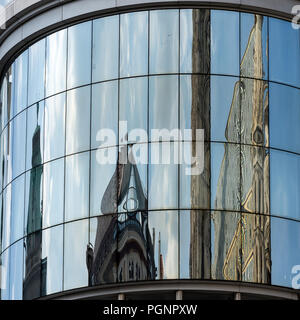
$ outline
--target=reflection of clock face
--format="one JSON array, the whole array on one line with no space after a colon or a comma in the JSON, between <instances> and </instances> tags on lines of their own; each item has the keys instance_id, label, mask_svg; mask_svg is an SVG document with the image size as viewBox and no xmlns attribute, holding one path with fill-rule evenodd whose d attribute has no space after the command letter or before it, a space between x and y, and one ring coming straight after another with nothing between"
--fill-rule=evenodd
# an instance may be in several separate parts
<instances>
[{"instance_id":1,"label":"reflection of clock face","mask_svg":"<svg viewBox=\"0 0 300 320\"><path fill-rule=\"evenodd\" d=\"M135 188L131 187L130 187L128 191L127 198L123 206L123 209L128 212L132 212L137 210L138 208L138 200L133 197L136 193L136 192ZM129 195L132 195L130 198Z\"/></svg>"}]
</instances>

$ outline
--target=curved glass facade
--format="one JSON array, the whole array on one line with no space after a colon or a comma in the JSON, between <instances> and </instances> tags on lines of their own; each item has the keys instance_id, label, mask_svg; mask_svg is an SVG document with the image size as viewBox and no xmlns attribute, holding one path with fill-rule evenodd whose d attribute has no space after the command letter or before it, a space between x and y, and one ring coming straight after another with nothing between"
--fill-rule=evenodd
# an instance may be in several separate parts
<instances>
[{"instance_id":1,"label":"curved glass facade","mask_svg":"<svg viewBox=\"0 0 300 320\"><path fill-rule=\"evenodd\" d=\"M1 88L1 164L0 231L1 299L30 299L76 288L131 281L171 279L198 279L233 280L293 287L292 267L300 264L300 33L286 21L248 13L203 9L169 9L135 12L104 17L81 23L56 32L38 41L17 57L4 76ZM188 175L196 149L195 135L174 135L170 142L161 131L158 136L152 135L153 130L203 129L201 156L203 166L200 174ZM116 139L103 139L102 128L115 133ZM124 157L134 160L123 162Z\"/></svg>"}]
</instances>

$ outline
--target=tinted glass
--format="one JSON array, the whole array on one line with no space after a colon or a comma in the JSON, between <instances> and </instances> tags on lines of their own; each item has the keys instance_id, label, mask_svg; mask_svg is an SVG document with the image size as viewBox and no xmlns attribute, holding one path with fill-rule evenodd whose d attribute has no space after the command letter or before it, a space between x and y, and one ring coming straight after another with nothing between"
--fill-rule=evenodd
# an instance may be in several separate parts
<instances>
[{"instance_id":1,"label":"tinted glass","mask_svg":"<svg viewBox=\"0 0 300 320\"><path fill-rule=\"evenodd\" d=\"M72 88L89 83L90 83L91 79L91 33L92 25L91 21L83 23L70 27L68 30L68 56L67 79L67 88Z\"/></svg>"},{"instance_id":2,"label":"tinted glass","mask_svg":"<svg viewBox=\"0 0 300 320\"><path fill-rule=\"evenodd\" d=\"M110 79L114 79L118 77L119 44L119 15L114 16L101 18L93 21L93 60L92 64L93 82L101 81Z\"/></svg>"},{"instance_id":3,"label":"tinted glass","mask_svg":"<svg viewBox=\"0 0 300 320\"><path fill-rule=\"evenodd\" d=\"M11 227L11 220L12 216L11 209L11 184L9 184L3 192L3 213L2 240L2 251L4 251L10 244L10 240L12 232Z\"/></svg>"},{"instance_id":4,"label":"tinted glass","mask_svg":"<svg viewBox=\"0 0 300 320\"><path fill-rule=\"evenodd\" d=\"M299 123L300 115L300 90L286 86L270 83L270 145L277 148L300 153L300 127Z\"/></svg>"},{"instance_id":5,"label":"tinted glass","mask_svg":"<svg viewBox=\"0 0 300 320\"><path fill-rule=\"evenodd\" d=\"M10 300L22 300L23 298L23 280L22 282L23 276L23 241L21 240L16 243L9 249L10 251L10 264L9 268L10 284Z\"/></svg>"},{"instance_id":6,"label":"tinted glass","mask_svg":"<svg viewBox=\"0 0 300 320\"><path fill-rule=\"evenodd\" d=\"M115 81L98 84L92 86L92 117L91 140L91 148L96 148L108 146L116 146L118 139L118 83L119 82ZM108 129L113 131L99 131L102 129Z\"/></svg>"},{"instance_id":7,"label":"tinted glass","mask_svg":"<svg viewBox=\"0 0 300 320\"><path fill-rule=\"evenodd\" d=\"M88 220L82 220L77 222L69 223L65 224L64 249L64 290L68 290L74 288L83 287L88 285L88 272L86 262L86 258L89 239L88 225Z\"/></svg>"},{"instance_id":8,"label":"tinted glass","mask_svg":"<svg viewBox=\"0 0 300 320\"><path fill-rule=\"evenodd\" d=\"M46 227L61 223L63 222L63 202L64 194L63 190L64 186L64 159L60 159L55 161L45 164L43 170L43 178L44 176L43 185L43 227Z\"/></svg>"},{"instance_id":9,"label":"tinted glass","mask_svg":"<svg viewBox=\"0 0 300 320\"><path fill-rule=\"evenodd\" d=\"M89 153L82 153L77 155L66 157L66 170L65 193L65 221L73 220L89 216L88 215L89 201Z\"/></svg>"},{"instance_id":10,"label":"tinted glass","mask_svg":"<svg viewBox=\"0 0 300 320\"><path fill-rule=\"evenodd\" d=\"M270 35L269 33L270 41L270 80L277 81L289 84L300 87L300 58L299 60L300 52L300 29L296 30L292 28L290 22L272 18L270 18L269 23Z\"/></svg>"},{"instance_id":11,"label":"tinted glass","mask_svg":"<svg viewBox=\"0 0 300 320\"><path fill-rule=\"evenodd\" d=\"M44 98L45 74L45 39L43 39L33 45L29 49L29 64L28 85L28 104L30 105Z\"/></svg>"},{"instance_id":12,"label":"tinted glass","mask_svg":"<svg viewBox=\"0 0 300 320\"><path fill-rule=\"evenodd\" d=\"M44 148L44 162L63 156L65 151L65 115L65 98L66 94L63 93L47 99L45 102L45 120Z\"/></svg>"},{"instance_id":13,"label":"tinted glass","mask_svg":"<svg viewBox=\"0 0 300 320\"><path fill-rule=\"evenodd\" d=\"M62 30L47 37L46 52L46 97L62 91L66 89L66 66L67 44L67 30Z\"/></svg>"},{"instance_id":14,"label":"tinted glass","mask_svg":"<svg viewBox=\"0 0 300 320\"><path fill-rule=\"evenodd\" d=\"M156 270L156 275L155 279L157 280L178 278L178 211L158 211L149 213L148 217L151 240L149 244L150 248L150 263L155 264Z\"/></svg>"},{"instance_id":15,"label":"tinted glass","mask_svg":"<svg viewBox=\"0 0 300 320\"><path fill-rule=\"evenodd\" d=\"M212 10L211 13L211 73L216 74L220 74L239 75L239 13L237 12L224 11Z\"/></svg>"},{"instance_id":16,"label":"tinted glass","mask_svg":"<svg viewBox=\"0 0 300 320\"><path fill-rule=\"evenodd\" d=\"M66 131L66 154L70 154L81 151L89 149L90 139L90 99L91 89L90 86L72 90L67 92L67 108Z\"/></svg>"},{"instance_id":17,"label":"tinted glass","mask_svg":"<svg viewBox=\"0 0 300 320\"><path fill-rule=\"evenodd\" d=\"M270 170L271 214L300 219L300 201L299 197L300 187L300 156L298 155L272 150L271 151Z\"/></svg>"},{"instance_id":18,"label":"tinted glass","mask_svg":"<svg viewBox=\"0 0 300 320\"><path fill-rule=\"evenodd\" d=\"M148 73L148 12L141 12L137 13L133 13L125 14L120 16L120 76L122 77L138 75L143 75Z\"/></svg>"},{"instance_id":19,"label":"tinted glass","mask_svg":"<svg viewBox=\"0 0 300 320\"><path fill-rule=\"evenodd\" d=\"M154 11L150 11L150 73L167 73L178 72L179 38L179 10L156 10Z\"/></svg>"}]
</instances>

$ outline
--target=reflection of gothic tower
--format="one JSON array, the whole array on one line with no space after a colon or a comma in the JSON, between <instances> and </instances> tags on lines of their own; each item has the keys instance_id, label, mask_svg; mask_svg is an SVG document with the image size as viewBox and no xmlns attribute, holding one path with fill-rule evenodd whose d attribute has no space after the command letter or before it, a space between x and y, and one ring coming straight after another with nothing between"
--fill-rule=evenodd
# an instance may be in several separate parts
<instances>
[{"instance_id":1,"label":"reflection of gothic tower","mask_svg":"<svg viewBox=\"0 0 300 320\"><path fill-rule=\"evenodd\" d=\"M196 155L196 150L195 135L196 129L204 129L205 139L208 142L210 133L210 78L208 74L210 73L210 10L193 10L193 34L192 57L192 63L193 72L199 72L208 75L200 76L191 76L192 95L191 118L191 127L193 134L192 151L192 155ZM210 278L210 243L211 239L210 228L210 213L196 210L190 210L190 278ZM196 209L200 205L205 208L210 207L210 189L209 185L210 177L210 149L209 144L205 144L204 166L204 172L200 175L191 176L191 207Z\"/></svg>"},{"instance_id":2,"label":"reflection of gothic tower","mask_svg":"<svg viewBox=\"0 0 300 320\"><path fill-rule=\"evenodd\" d=\"M89 285L94 285L119 281L141 280L154 279L155 275L154 253L148 226L147 200L144 193L137 166L134 162L133 154L130 146L128 157L130 161L124 164L118 163L117 167L108 185L101 202L101 210L104 215L99 216L94 250L90 245L87 249L87 266L89 274ZM126 158L127 150L127 146L123 146L119 154L119 160ZM118 216L117 212L118 206L123 213Z\"/></svg>"},{"instance_id":3,"label":"reflection of gothic tower","mask_svg":"<svg viewBox=\"0 0 300 320\"><path fill-rule=\"evenodd\" d=\"M30 180L29 197L27 223L27 233L28 235L25 241L25 252L26 256L25 261L25 277L23 285L23 291L24 299L32 299L44 294L46 289L45 287L46 271L46 260L42 261L41 259L42 255L42 232L41 195L40 191L42 175L41 157L40 142L40 126L37 124L32 140L32 168L30 172ZM37 104L37 117L38 119L39 107Z\"/></svg>"},{"instance_id":4,"label":"reflection of gothic tower","mask_svg":"<svg viewBox=\"0 0 300 320\"><path fill-rule=\"evenodd\" d=\"M241 195L242 210L248 212L256 212L265 213L266 217L252 214L245 214L241 217L237 214L214 214L215 234L215 261L213 269L217 277L236 280L254 281L261 283L270 283L270 221L268 216L269 212L269 155L264 148L246 146L242 144L239 158L237 153L233 152L229 153L227 144L225 148L225 152L219 178L216 199L216 203L223 202L226 197L226 188L233 190L236 183L232 177L236 176L236 172L240 172L239 166L241 166ZM268 134L268 104L267 93L268 89L266 81L247 79L242 79L235 87L233 100L230 111L226 131L226 137L237 140L233 130L235 119L241 115L241 142L247 144L268 146L269 139ZM256 15L254 25L250 33L246 50L241 63L241 74L253 74L254 78L263 78L263 42L262 37L263 17ZM240 158L241 165L235 159ZM239 100L242 104L242 108L239 107ZM239 194L238 188L235 193Z\"/></svg>"}]
</instances>

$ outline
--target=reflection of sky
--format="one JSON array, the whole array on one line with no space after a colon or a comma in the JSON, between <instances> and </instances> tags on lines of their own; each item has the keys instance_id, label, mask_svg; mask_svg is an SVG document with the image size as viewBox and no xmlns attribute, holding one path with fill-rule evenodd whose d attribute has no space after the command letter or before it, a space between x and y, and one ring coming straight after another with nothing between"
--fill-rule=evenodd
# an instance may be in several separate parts
<instances>
[{"instance_id":1,"label":"reflection of sky","mask_svg":"<svg viewBox=\"0 0 300 320\"><path fill-rule=\"evenodd\" d=\"M192 54L193 33L193 17L192 19L193 13L192 15L193 10L191 9L187 9L185 10L181 10L180 13L180 72L192 72Z\"/></svg>"},{"instance_id":2,"label":"reflection of sky","mask_svg":"<svg viewBox=\"0 0 300 320\"><path fill-rule=\"evenodd\" d=\"M10 268L9 273L10 279L9 277L10 285L10 299L13 300L22 300L23 282L23 241L21 240L13 245L10 249Z\"/></svg>"},{"instance_id":3,"label":"reflection of sky","mask_svg":"<svg viewBox=\"0 0 300 320\"><path fill-rule=\"evenodd\" d=\"M300 127L299 123L300 117L300 90L286 86L270 83L270 105L271 111L269 116L270 118L270 146L296 152L300 152Z\"/></svg>"},{"instance_id":4,"label":"reflection of sky","mask_svg":"<svg viewBox=\"0 0 300 320\"><path fill-rule=\"evenodd\" d=\"M229 115L231 105L233 97L235 83L239 80L237 78L229 77L215 76L211 76L211 140L216 141L228 141L225 137L225 132Z\"/></svg>"},{"instance_id":5,"label":"reflection of sky","mask_svg":"<svg viewBox=\"0 0 300 320\"><path fill-rule=\"evenodd\" d=\"M269 19L270 55L270 80L288 83L300 87L300 58L299 60L300 52L300 30L294 30L291 26L290 22L272 18Z\"/></svg>"},{"instance_id":6,"label":"reflection of sky","mask_svg":"<svg viewBox=\"0 0 300 320\"><path fill-rule=\"evenodd\" d=\"M271 151L270 176L271 207L271 214L287 216L299 219L300 217L300 182L299 178L300 174L300 156L288 153L272 150Z\"/></svg>"},{"instance_id":7,"label":"reflection of sky","mask_svg":"<svg viewBox=\"0 0 300 320\"><path fill-rule=\"evenodd\" d=\"M0 5L4 6L13 1L15 0L0 0Z\"/></svg>"},{"instance_id":8,"label":"reflection of sky","mask_svg":"<svg viewBox=\"0 0 300 320\"><path fill-rule=\"evenodd\" d=\"M292 285L292 280L295 274L290 273L294 265L300 265L300 224L296 222L274 218L271 218L271 243L272 273L272 284L291 287Z\"/></svg>"},{"instance_id":9,"label":"reflection of sky","mask_svg":"<svg viewBox=\"0 0 300 320\"><path fill-rule=\"evenodd\" d=\"M224 157L224 144L216 143L212 143L211 146L211 207L214 208L215 206L215 202L217 191L217 187L219 179L219 176L223 159Z\"/></svg>"},{"instance_id":10,"label":"reflection of sky","mask_svg":"<svg viewBox=\"0 0 300 320\"><path fill-rule=\"evenodd\" d=\"M190 269L189 271L190 263L189 265L190 259L190 231L191 227L190 222L190 211L180 211L180 278L189 278L190 274Z\"/></svg>"},{"instance_id":11,"label":"reflection of sky","mask_svg":"<svg viewBox=\"0 0 300 320\"><path fill-rule=\"evenodd\" d=\"M163 257L164 277L166 279L178 278L178 270L178 215L177 211L162 211L160 212L153 212L149 214L149 230L152 236L153 228L155 228L155 251L154 251L156 266L158 266L158 249L159 231L161 238L161 253Z\"/></svg>"},{"instance_id":12,"label":"reflection of sky","mask_svg":"<svg viewBox=\"0 0 300 320\"><path fill-rule=\"evenodd\" d=\"M222 11L214 10L211 13L211 73L217 73L226 74L239 75L239 12Z\"/></svg>"}]
</instances>

